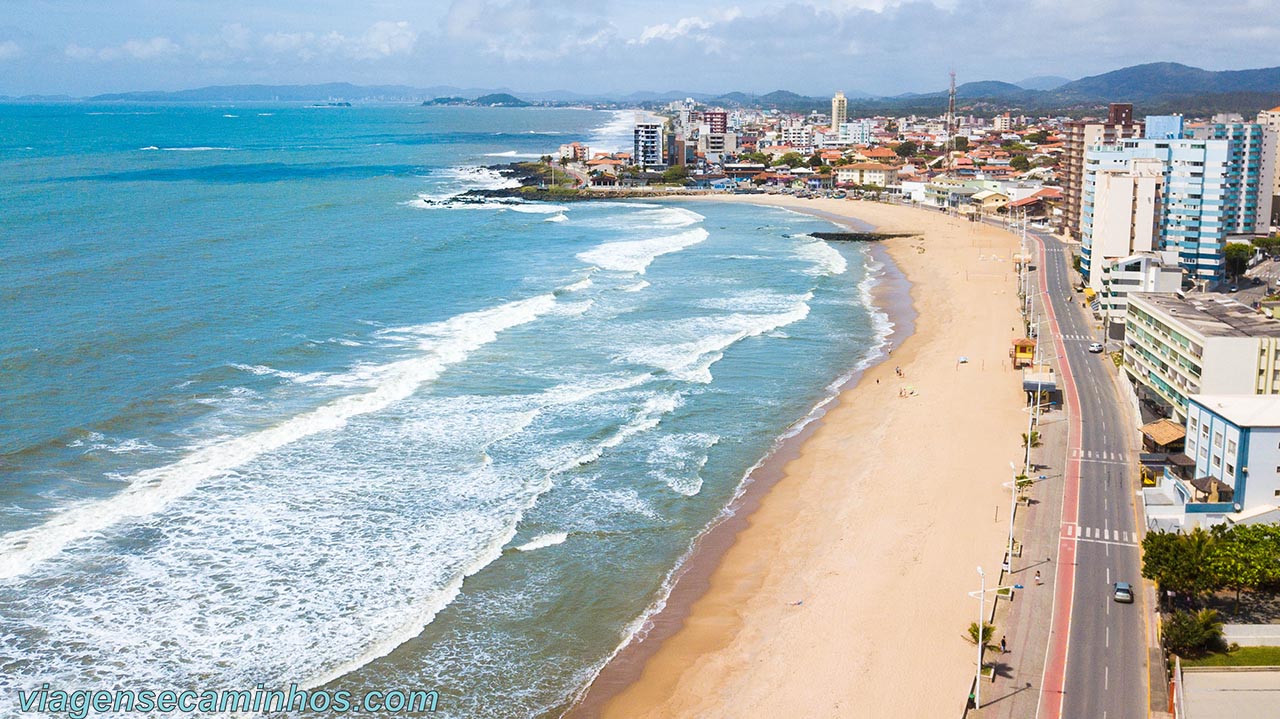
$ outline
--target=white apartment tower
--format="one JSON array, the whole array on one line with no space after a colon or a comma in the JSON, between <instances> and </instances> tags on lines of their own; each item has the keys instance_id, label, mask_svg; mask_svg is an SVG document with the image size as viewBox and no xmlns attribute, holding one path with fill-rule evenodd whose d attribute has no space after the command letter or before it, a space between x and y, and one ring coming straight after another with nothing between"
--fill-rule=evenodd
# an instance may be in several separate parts
<instances>
[{"instance_id":1,"label":"white apartment tower","mask_svg":"<svg viewBox=\"0 0 1280 719\"><path fill-rule=\"evenodd\" d=\"M840 128L847 120L847 100L843 92L836 92L831 102L831 128Z\"/></svg>"}]
</instances>

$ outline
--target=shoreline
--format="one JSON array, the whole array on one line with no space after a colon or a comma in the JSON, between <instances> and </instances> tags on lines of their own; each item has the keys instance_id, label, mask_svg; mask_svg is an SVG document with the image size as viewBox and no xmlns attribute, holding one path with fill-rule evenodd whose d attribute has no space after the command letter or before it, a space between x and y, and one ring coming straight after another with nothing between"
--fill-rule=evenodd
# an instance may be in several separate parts
<instances>
[{"instance_id":1,"label":"shoreline","mask_svg":"<svg viewBox=\"0 0 1280 719\"><path fill-rule=\"evenodd\" d=\"M704 200L775 206L854 226L875 223L876 229L923 230L916 236L872 244L872 256L883 261L887 281L873 289L875 310L890 314L894 358L924 390L921 397L894 397L884 380L897 384L882 353L863 370L853 372L804 430L782 442L751 477L728 517L701 534L675 579L665 607L649 618L649 632L619 650L564 716L736 716L769 708L809 716L881 715L908 706L924 714L960 710L973 675L968 646L960 638L972 609L964 595L974 563L997 567L1003 532L997 520L955 525L935 559L927 542L937 524L949 524L946 482L931 502L884 500L869 479L903 474L901 464L927 464L935 474L920 483L938 484L953 460L991 478L958 505L999 507L1005 455L1016 455L1020 410L1015 375L1000 362L1016 324L1015 291L1000 273L969 273L1015 245L1009 234L916 209L850 201L719 195ZM976 406L990 405L999 422L957 433L971 435L948 454L899 443L866 408L884 409L890 424L913 428L929 420L927 393L967 395L931 409L963 416ZM969 341L979 335L1001 339L964 352L981 360L983 388L959 386L954 378L937 383L951 367L938 361L938 341ZM954 323L941 322L937 316L969 304L990 310ZM846 484L833 476L860 469L869 483ZM907 676L921 684L889 697L883 687L908 687ZM992 448L976 457L961 456L974 444ZM1008 437L992 446L991 430L997 424ZM1010 401L997 400L1002 384ZM926 249L940 251L924 261ZM864 550L846 554L849 544ZM893 534L902 529L911 542ZM988 258L982 247L998 250Z\"/></svg>"},{"instance_id":2,"label":"shoreline","mask_svg":"<svg viewBox=\"0 0 1280 719\"><path fill-rule=\"evenodd\" d=\"M735 497L695 539L689 551L673 571L670 586L661 608L645 619L646 629L632 638L613 655L561 716L571 719L600 716L606 705L638 680L648 661L661 649L663 643L682 628L694 604L709 590L711 577L769 491L784 477L784 467L798 457L805 443L821 426L826 415L844 402L846 392L856 386L866 372L888 360L892 351L913 334L917 313L911 299L909 281L884 248L868 242L868 272L876 273L872 293L871 310L885 315L891 326L874 353L832 380L832 392L778 437L773 446L746 474ZM802 212L859 232L873 231L870 225L856 219L819 212ZM797 424L801 428L788 435ZM873 262L882 266L872 270Z\"/></svg>"}]
</instances>

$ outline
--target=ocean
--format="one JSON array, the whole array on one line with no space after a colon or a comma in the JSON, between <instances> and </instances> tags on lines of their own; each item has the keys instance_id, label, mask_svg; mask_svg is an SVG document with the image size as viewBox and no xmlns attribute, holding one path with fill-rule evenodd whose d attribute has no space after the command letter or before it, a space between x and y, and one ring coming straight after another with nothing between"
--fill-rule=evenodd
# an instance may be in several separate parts
<instances>
[{"instance_id":1,"label":"ocean","mask_svg":"<svg viewBox=\"0 0 1280 719\"><path fill-rule=\"evenodd\" d=\"M783 210L708 203L455 201L461 191L511 184L487 166L551 153L573 139L603 150L627 148L632 115L586 110L374 106L0 105L0 715L14 715L18 689L251 689L255 686L438 690L438 717L557 717L665 599L670 579L698 535L724 514L752 469L804 424L850 374L879 356L890 325L869 299L881 267L863 246L813 239L829 222Z\"/></svg>"}]
</instances>

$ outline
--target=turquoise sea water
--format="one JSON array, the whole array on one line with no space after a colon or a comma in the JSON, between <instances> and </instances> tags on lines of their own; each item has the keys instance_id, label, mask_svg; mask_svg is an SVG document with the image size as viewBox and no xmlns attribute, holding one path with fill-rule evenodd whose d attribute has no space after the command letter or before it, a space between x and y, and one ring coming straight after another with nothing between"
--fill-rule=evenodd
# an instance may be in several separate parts
<instances>
[{"instance_id":1,"label":"turquoise sea water","mask_svg":"<svg viewBox=\"0 0 1280 719\"><path fill-rule=\"evenodd\" d=\"M833 382L875 355L888 324L868 306L877 265L856 245L833 246L805 235L829 224L782 210L708 204L452 202L459 191L506 182L483 165L547 153L571 139L612 150L626 146L630 116L582 110L380 107L0 106L0 714L10 715L19 687L248 689L256 685L438 689L440 717L555 716L662 602L671 571L740 490L744 476L831 393Z\"/></svg>"}]
</instances>

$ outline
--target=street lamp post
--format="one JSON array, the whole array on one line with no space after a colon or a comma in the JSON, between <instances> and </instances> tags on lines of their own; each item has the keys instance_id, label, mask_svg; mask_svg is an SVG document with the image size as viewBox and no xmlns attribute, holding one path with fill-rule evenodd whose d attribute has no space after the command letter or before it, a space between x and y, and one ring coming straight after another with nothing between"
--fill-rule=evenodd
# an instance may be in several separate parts
<instances>
[{"instance_id":1,"label":"street lamp post","mask_svg":"<svg viewBox=\"0 0 1280 719\"><path fill-rule=\"evenodd\" d=\"M977 626L977 666L975 674L974 697L974 709L980 708L980 695L981 673L984 650L984 623L983 618L985 606L985 575L982 567L978 565L977 570L980 577L979 610Z\"/></svg>"}]
</instances>

